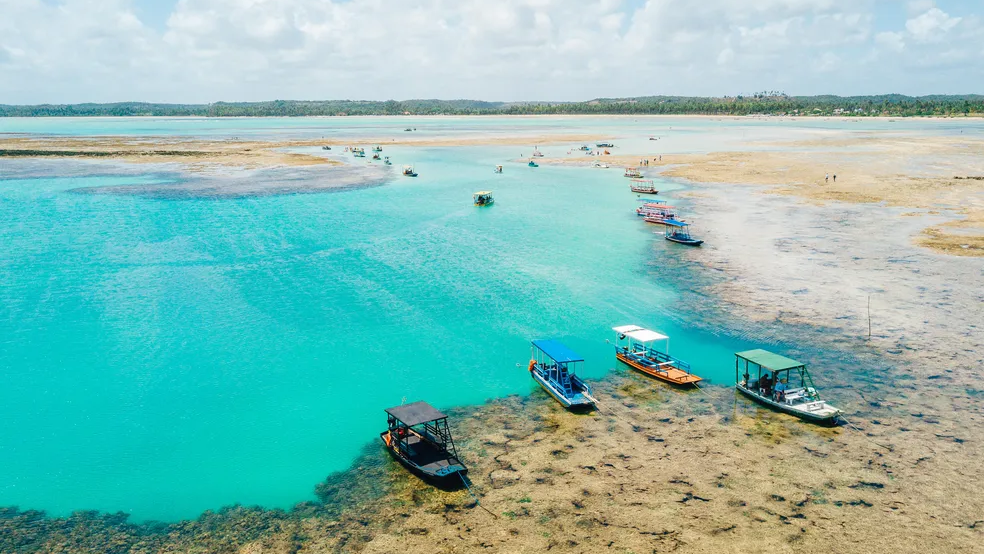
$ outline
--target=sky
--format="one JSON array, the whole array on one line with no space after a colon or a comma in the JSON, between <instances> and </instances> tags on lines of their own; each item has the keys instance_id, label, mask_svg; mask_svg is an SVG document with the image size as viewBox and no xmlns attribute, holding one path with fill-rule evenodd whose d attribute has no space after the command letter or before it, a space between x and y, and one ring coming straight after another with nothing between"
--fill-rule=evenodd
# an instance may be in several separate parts
<instances>
[{"instance_id":1,"label":"sky","mask_svg":"<svg viewBox=\"0 0 984 554\"><path fill-rule=\"evenodd\" d=\"M496 101L565 100L654 95L724 96L778 90L792 95L901 93L914 95L984 93L984 0L357 0L0 0L0 103L19 104L136 101L187 103L273 100L464 98Z\"/></svg>"}]
</instances>

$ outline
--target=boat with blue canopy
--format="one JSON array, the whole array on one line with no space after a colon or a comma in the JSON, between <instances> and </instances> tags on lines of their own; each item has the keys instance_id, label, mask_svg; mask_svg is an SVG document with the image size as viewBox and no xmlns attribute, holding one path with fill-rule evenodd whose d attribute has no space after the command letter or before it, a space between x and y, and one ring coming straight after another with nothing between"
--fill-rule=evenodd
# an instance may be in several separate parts
<instances>
[{"instance_id":1,"label":"boat with blue canopy","mask_svg":"<svg viewBox=\"0 0 984 554\"><path fill-rule=\"evenodd\" d=\"M549 394L568 409L589 409L595 406L596 400L591 394L591 388L575 374L578 364L583 364L583 358L558 341L554 340L533 340L531 358L528 369L534 380Z\"/></svg>"},{"instance_id":2,"label":"boat with blue canopy","mask_svg":"<svg viewBox=\"0 0 984 554\"><path fill-rule=\"evenodd\" d=\"M660 222L665 226L664 235L665 240L690 246L699 246L705 242L700 239L693 238L689 231L690 224L685 222L674 219L666 219Z\"/></svg>"},{"instance_id":3,"label":"boat with blue canopy","mask_svg":"<svg viewBox=\"0 0 984 554\"><path fill-rule=\"evenodd\" d=\"M643 328L636 325L628 325L612 328L616 333L615 349L617 360L640 372L677 386L694 386L703 379L693 374L689 363L669 355L669 337L660 333ZM666 352L660 350L655 347L656 342L666 342Z\"/></svg>"},{"instance_id":4,"label":"boat with blue canopy","mask_svg":"<svg viewBox=\"0 0 984 554\"><path fill-rule=\"evenodd\" d=\"M795 360L761 349L755 349L736 353L736 389L753 400L772 409L787 413L808 421L824 424L834 424L840 415L841 411L820 398L806 365Z\"/></svg>"}]
</instances>

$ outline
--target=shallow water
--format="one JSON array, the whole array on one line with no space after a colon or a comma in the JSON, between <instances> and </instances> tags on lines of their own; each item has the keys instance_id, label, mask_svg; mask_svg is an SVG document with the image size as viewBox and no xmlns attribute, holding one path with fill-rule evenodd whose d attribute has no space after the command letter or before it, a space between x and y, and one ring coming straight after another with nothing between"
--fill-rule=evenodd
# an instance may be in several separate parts
<instances>
[{"instance_id":1,"label":"shallow water","mask_svg":"<svg viewBox=\"0 0 984 554\"><path fill-rule=\"evenodd\" d=\"M385 186L333 193L227 198L170 198L149 192L197 178L148 167L140 176L92 163L94 176L75 170L62 177L41 176L61 162L46 162L0 180L0 368L6 420L0 431L0 503L64 514L76 509L123 510L138 519L176 520L233 503L286 507L312 497L313 486L331 472L346 468L383 425L382 408L424 398L439 407L479 403L485 399L533 390L525 367L531 338L559 338L587 358L584 375L598 379L614 368L610 327L633 322L670 334L672 353L691 362L695 372L721 385L733 379L733 351L763 344L708 332L696 316L677 309L685 277L661 275L659 256L694 256L694 251L666 244L632 213L636 202L620 172L506 163L517 156L516 147L419 149L387 147L396 164L415 162L420 178L394 178ZM17 129L72 134L143 133L181 133L180 125L169 120L20 121ZM194 135L249 131L268 136L310 133L310 120L195 120ZM603 136L634 137L635 123L599 120L586 124ZM536 135L578 125L557 117L538 127L525 118L515 124ZM484 210L471 206L472 191L492 188L497 204ZM78 194L81 189L127 186L128 194ZM502 119L465 120L467 134ZM710 124L696 119L688 133L700 137ZM491 167L505 162L504 175L492 175Z\"/></svg>"}]
</instances>

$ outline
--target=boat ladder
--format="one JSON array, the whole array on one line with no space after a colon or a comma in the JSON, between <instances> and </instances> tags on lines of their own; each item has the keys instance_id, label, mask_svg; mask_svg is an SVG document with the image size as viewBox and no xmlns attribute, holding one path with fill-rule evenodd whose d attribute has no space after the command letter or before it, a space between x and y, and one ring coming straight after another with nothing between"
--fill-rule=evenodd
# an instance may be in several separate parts
<instances>
[{"instance_id":1,"label":"boat ladder","mask_svg":"<svg viewBox=\"0 0 984 554\"><path fill-rule=\"evenodd\" d=\"M558 368L558 381L563 388L566 397L570 398L573 394L573 386L571 382L570 375L567 371L562 370Z\"/></svg>"}]
</instances>

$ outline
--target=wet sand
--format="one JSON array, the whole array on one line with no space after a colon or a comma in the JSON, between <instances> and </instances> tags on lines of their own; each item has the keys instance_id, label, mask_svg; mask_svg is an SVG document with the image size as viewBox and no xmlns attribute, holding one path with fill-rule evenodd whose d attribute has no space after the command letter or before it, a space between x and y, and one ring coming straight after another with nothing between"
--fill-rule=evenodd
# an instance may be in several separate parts
<instances>
[{"instance_id":1,"label":"wet sand","mask_svg":"<svg viewBox=\"0 0 984 554\"><path fill-rule=\"evenodd\" d=\"M968 137L948 137L895 133L873 134L829 130L825 139L776 143L748 143L747 150L698 154L662 154L662 161L658 156L646 155L651 165L641 168L650 176L657 174L702 183L729 183L773 186L769 192L792 195L815 202L874 203L946 213L949 217L915 235L916 243L942 253L961 256L984 256L984 140ZM617 168L638 165L642 155L612 155L542 160L546 163L586 165L599 161Z\"/></svg>"}]
</instances>

